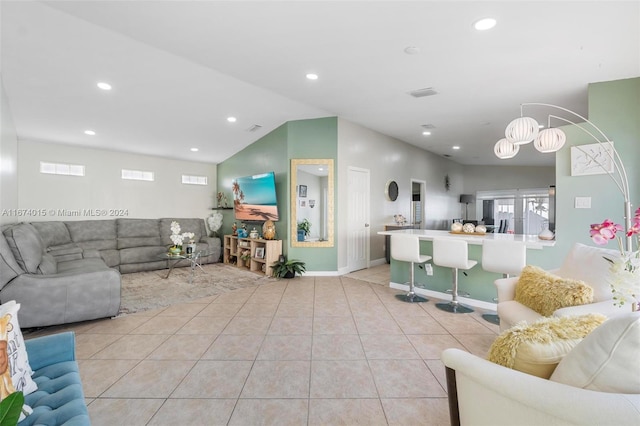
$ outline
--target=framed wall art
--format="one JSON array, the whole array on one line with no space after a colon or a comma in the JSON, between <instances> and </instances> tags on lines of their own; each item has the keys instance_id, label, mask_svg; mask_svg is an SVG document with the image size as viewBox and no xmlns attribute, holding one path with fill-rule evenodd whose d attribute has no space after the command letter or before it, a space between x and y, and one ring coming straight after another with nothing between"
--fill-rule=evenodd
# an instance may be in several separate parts
<instances>
[{"instance_id":1,"label":"framed wall art","mask_svg":"<svg viewBox=\"0 0 640 426\"><path fill-rule=\"evenodd\" d=\"M614 172L614 164L613 157L614 153L613 146L613 142L609 143L603 143L589 144L571 147L571 176L576 176L602 174L609 174Z\"/></svg>"}]
</instances>

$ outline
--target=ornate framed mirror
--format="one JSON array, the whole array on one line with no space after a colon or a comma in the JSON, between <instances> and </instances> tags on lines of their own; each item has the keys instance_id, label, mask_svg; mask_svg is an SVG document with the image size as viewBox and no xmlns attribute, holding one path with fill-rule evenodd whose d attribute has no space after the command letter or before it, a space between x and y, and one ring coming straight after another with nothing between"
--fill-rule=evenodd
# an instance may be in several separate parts
<instances>
[{"instance_id":1,"label":"ornate framed mirror","mask_svg":"<svg viewBox=\"0 0 640 426\"><path fill-rule=\"evenodd\" d=\"M291 208L291 227L290 237L292 247L334 247L334 159L291 159L291 188L290 192Z\"/></svg>"}]
</instances>

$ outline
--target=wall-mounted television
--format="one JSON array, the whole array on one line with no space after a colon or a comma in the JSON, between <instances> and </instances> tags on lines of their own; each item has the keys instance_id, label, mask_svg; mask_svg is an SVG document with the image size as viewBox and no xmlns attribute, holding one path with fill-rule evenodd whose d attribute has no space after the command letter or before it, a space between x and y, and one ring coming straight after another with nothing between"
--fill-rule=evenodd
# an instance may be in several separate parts
<instances>
[{"instance_id":1,"label":"wall-mounted television","mask_svg":"<svg viewBox=\"0 0 640 426\"><path fill-rule=\"evenodd\" d=\"M247 221L264 221L268 220L277 221L279 218L276 194L275 179L274 171L266 173L243 177L236 179L232 185L232 191L234 199L234 208L236 220Z\"/></svg>"}]
</instances>

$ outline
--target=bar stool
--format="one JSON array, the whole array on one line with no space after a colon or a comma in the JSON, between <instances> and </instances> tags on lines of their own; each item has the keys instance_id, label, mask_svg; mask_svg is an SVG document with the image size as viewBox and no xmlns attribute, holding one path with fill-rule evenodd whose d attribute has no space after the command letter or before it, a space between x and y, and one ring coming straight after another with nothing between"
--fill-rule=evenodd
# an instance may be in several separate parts
<instances>
[{"instance_id":1,"label":"bar stool","mask_svg":"<svg viewBox=\"0 0 640 426\"><path fill-rule=\"evenodd\" d=\"M518 275L526 265L526 244L521 241L506 241L490 239L484 239L482 249L482 269L491 272L502 273L505 278L511 275ZM499 324L500 320L497 314L488 313L481 315L485 320L494 324Z\"/></svg>"},{"instance_id":2,"label":"bar stool","mask_svg":"<svg viewBox=\"0 0 640 426\"><path fill-rule=\"evenodd\" d=\"M453 278L453 286L451 290L452 296L452 300L447 303L437 303L436 307L442 310L454 313L466 313L473 312L472 308L463 305L458 302L458 269L468 270L477 264L477 261L468 259L468 246L467 241L450 238L434 238L433 243L433 262L435 265L452 268Z\"/></svg>"},{"instance_id":3,"label":"bar stool","mask_svg":"<svg viewBox=\"0 0 640 426\"><path fill-rule=\"evenodd\" d=\"M417 236L410 234L391 234L391 257L397 261L410 262L411 264L410 286L409 293L396 295L397 298L406 302L416 303L419 302L426 302L429 300L415 294L414 287L415 281L414 277L415 273L414 267L414 263L423 264L431 259L431 256L420 254L420 242Z\"/></svg>"}]
</instances>

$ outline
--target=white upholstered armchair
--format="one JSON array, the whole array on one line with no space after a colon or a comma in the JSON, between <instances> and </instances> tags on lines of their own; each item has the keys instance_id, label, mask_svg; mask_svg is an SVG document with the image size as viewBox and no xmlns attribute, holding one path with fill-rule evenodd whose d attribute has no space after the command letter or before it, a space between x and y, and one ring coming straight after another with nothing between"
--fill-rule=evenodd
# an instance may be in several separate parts
<instances>
[{"instance_id":1,"label":"white upholstered armchair","mask_svg":"<svg viewBox=\"0 0 640 426\"><path fill-rule=\"evenodd\" d=\"M451 425L506 425L510 426L539 425L619 426L640 424L640 364L637 357L637 352L640 345L640 312L619 315L609 319L591 333L565 356L548 380L498 365L466 352L456 349L446 349L442 354L442 360L446 366Z\"/></svg>"}]
</instances>

